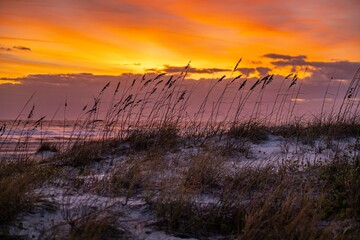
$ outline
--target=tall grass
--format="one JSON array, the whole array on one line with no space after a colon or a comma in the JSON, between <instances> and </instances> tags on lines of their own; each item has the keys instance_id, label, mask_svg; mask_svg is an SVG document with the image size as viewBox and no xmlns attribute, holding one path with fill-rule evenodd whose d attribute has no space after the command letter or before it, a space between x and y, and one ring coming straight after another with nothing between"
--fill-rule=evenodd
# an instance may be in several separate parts
<instances>
[{"instance_id":1,"label":"tall grass","mask_svg":"<svg viewBox=\"0 0 360 240\"><path fill-rule=\"evenodd\" d=\"M11 224L18 214L32 208L36 198L30 188L50 179L57 169L62 169L65 176L69 170L85 175L88 171L98 171L105 162L112 168L102 179L92 182L92 187L85 189L77 177L67 176L66 181L72 182L77 190L115 197L120 196L125 197L124 206L134 197L140 196L146 199L150 211L155 214L160 228L178 236L206 238L216 235L242 239L283 239L350 238L359 234L357 221L359 217L359 144L360 128L359 107L360 69L349 83L345 96L340 101L340 81L335 93L331 92L334 75L326 87L319 115L307 120L295 115L306 79L298 77L298 72L283 77L272 74L252 78L236 74L241 58L228 78L224 75L209 82L207 90L200 99L197 92L202 83L190 84L186 79L190 65L186 66L180 74L169 76L165 73L143 75L114 84L107 82L90 103L83 107L75 121L68 121L68 109L71 103L66 100L56 111L49 122L43 115L35 119L36 107L31 97L10 127L1 124L0 133L0 152L12 138L12 130L18 129L20 137L14 145L14 152L25 152L15 156L3 155L0 160L0 224ZM238 156L251 157L251 146L269 140L269 133L296 141L296 149L299 142L315 147L315 142L322 138L329 146L347 137L355 141L352 155L341 154L340 148L335 146L335 155L326 163L315 163L284 162L279 166L265 164L260 166L246 165L237 166ZM69 238L99 238L113 234L122 235L107 217L72 219L65 214L64 218L70 227ZM59 112L63 113L63 140L53 145L42 139L38 150L57 152L45 161L35 165L34 155L27 152L34 130L50 128L54 118ZM343 231L344 220L351 222L351 226ZM332 104L326 104L328 95L334 96ZM112 165L114 160L119 156L125 158ZM272 95L273 103L266 102L268 95ZM201 200L205 196L209 196L208 202ZM193 98L201 101L194 102Z\"/></svg>"},{"instance_id":2,"label":"tall grass","mask_svg":"<svg viewBox=\"0 0 360 240\"><path fill-rule=\"evenodd\" d=\"M190 65L186 66L181 74L169 76L165 73L145 75L117 83L109 99L105 99L105 92L111 88L111 83L106 83L94 98L93 102L84 106L76 120L70 123L67 119L68 103L66 99L63 106L63 121L64 133L68 124L73 124L73 129L68 139L63 138L61 149L65 151L69 149L76 143L95 139L104 141L116 138L122 140L127 139L134 130L154 131L163 127L171 126L180 130L180 134L194 135L202 136L225 132L229 129L248 122L264 125L276 125L289 124L303 118L297 114L295 109L304 83L304 79L299 79L297 74L290 74L281 80L273 74L261 77L256 80L252 80L247 77L242 81L242 74L232 78L242 60L239 60L228 79L225 75L211 82L208 90L199 102L194 102L193 98L197 95L198 84L189 84L186 80L187 72ZM340 107L336 109L339 95L340 83L336 93L330 93L330 85L333 81L334 75L326 87L319 118L321 123L340 121L358 121L360 77L359 69L349 84L345 95L342 100ZM2 133L0 149L11 140L11 131L22 123L21 138L16 146L15 150L26 149L33 130L44 126L44 115L34 120L35 105L31 106L27 117L22 113L31 105L32 95L11 126L2 126ZM326 108L327 97L331 94L335 96L331 108ZM267 90L271 85L278 86L277 93ZM273 103L263 102L273 94ZM60 109L57 109L48 125L50 125Z\"/></svg>"}]
</instances>

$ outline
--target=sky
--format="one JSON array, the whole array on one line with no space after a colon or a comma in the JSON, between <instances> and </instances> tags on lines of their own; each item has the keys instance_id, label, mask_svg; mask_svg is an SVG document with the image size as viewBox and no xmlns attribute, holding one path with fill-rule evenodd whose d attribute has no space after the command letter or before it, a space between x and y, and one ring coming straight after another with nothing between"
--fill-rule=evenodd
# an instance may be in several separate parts
<instances>
[{"instance_id":1,"label":"sky","mask_svg":"<svg viewBox=\"0 0 360 240\"><path fill-rule=\"evenodd\" d=\"M242 58L237 72L253 78L272 73L281 76L294 72L301 74L311 90L324 88L329 78L333 77L340 81L350 81L360 64L360 0L321 0L317 1L303 0L222 0L150 0L0 0L0 118L13 118L32 93L36 92L34 100L40 106L39 110L47 114L61 101L68 97L73 99L75 105L92 98L98 87L109 79L127 79L129 74L158 73L178 74L191 60L188 80L213 79L225 75L229 76L236 63ZM81 83L82 91L73 91ZM306 97L311 100L312 94Z\"/></svg>"}]
</instances>

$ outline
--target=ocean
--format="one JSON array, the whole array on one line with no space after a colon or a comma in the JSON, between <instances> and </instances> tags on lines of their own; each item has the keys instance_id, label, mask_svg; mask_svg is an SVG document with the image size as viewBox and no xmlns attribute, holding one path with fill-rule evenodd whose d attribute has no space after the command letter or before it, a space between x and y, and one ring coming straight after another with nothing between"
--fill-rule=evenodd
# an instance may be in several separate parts
<instances>
[{"instance_id":1,"label":"ocean","mask_svg":"<svg viewBox=\"0 0 360 240\"><path fill-rule=\"evenodd\" d=\"M38 123L34 121L18 120L16 121L12 120L4 120L0 122L0 155L4 156L5 155L32 154L36 153L42 143L50 143L60 148L68 146L77 140L84 139L90 140L97 139L103 136L107 133L95 124L91 125L82 124L81 122L71 121L45 121Z\"/></svg>"}]
</instances>

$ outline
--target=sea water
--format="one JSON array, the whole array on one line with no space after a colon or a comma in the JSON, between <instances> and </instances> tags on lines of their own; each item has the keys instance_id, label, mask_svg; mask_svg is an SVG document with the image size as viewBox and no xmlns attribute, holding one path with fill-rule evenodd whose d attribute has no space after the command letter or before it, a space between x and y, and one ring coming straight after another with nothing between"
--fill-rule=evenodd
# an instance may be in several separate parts
<instances>
[{"instance_id":1,"label":"sea water","mask_svg":"<svg viewBox=\"0 0 360 240\"><path fill-rule=\"evenodd\" d=\"M88 125L73 121L45 121L38 124L34 121L22 121L0 120L0 130L2 126L0 133L0 154L4 155L13 154L32 154L36 152L42 143L51 143L58 147L69 146L73 141L84 139L91 140L101 138L106 133L102 128L96 125Z\"/></svg>"}]
</instances>

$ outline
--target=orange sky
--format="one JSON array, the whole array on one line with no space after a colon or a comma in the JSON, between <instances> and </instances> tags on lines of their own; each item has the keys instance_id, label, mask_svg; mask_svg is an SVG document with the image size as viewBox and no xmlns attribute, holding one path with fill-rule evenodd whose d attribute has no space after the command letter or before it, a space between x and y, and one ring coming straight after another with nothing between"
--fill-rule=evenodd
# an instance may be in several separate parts
<instances>
[{"instance_id":1,"label":"orange sky","mask_svg":"<svg viewBox=\"0 0 360 240\"><path fill-rule=\"evenodd\" d=\"M311 61L324 62L343 60L355 62L360 60L360 1L354 0L334 1L315 1L293 0L282 1L248 0L206 0L185 1L175 0L64 0L0 0L0 77L3 83L10 82L4 78L14 78L34 74L80 73L107 74L112 75L128 72L137 73L156 68L162 70L164 65L175 66L185 66L190 59L196 68L205 68L214 67L231 69L240 57L243 57L242 67L264 66L268 68L271 60L261 56L271 53L295 56L304 55Z\"/></svg>"}]
</instances>

